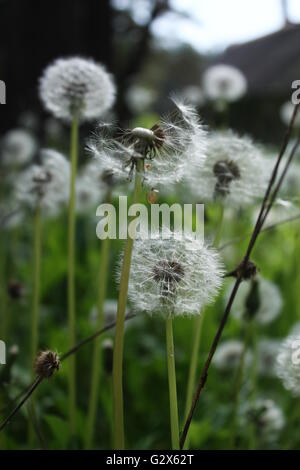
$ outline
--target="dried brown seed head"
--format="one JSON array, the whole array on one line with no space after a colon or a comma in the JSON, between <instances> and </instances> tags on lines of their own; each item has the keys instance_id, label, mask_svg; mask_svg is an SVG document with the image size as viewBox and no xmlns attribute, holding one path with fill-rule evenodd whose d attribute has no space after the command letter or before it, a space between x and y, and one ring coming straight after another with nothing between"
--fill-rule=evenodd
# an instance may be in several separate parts
<instances>
[{"instance_id":1,"label":"dried brown seed head","mask_svg":"<svg viewBox=\"0 0 300 470\"><path fill-rule=\"evenodd\" d=\"M35 362L35 371L38 376L44 378L50 378L53 374L55 370L59 370L60 364L59 356L56 352L48 351L41 351L38 355Z\"/></svg>"}]
</instances>

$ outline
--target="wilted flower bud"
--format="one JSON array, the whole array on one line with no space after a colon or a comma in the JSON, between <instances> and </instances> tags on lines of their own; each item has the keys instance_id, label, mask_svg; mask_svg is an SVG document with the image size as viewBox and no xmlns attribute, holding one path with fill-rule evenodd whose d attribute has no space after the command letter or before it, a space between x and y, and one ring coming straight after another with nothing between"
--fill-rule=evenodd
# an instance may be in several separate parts
<instances>
[{"instance_id":1,"label":"wilted flower bud","mask_svg":"<svg viewBox=\"0 0 300 470\"><path fill-rule=\"evenodd\" d=\"M38 355L35 362L35 371L38 376L42 378L50 378L53 374L55 370L59 370L60 364L59 356L56 352L48 351L43 351L38 354Z\"/></svg>"}]
</instances>

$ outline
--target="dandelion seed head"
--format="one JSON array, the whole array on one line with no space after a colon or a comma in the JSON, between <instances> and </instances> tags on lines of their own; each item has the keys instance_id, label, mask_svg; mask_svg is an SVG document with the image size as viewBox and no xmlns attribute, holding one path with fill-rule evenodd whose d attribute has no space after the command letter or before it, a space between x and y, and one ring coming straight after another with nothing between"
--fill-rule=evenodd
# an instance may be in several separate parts
<instances>
[{"instance_id":1,"label":"dandelion seed head","mask_svg":"<svg viewBox=\"0 0 300 470\"><path fill-rule=\"evenodd\" d=\"M247 81L243 73L238 69L232 66L222 64L218 65L212 66L205 71L203 78L203 90L207 97L212 100L221 100L227 102L232 102L241 98L247 92Z\"/></svg>"},{"instance_id":2,"label":"dandelion seed head","mask_svg":"<svg viewBox=\"0 0 300 470\"><path fill-rule=\"evenodd\" d=\"M282 342L277 356L276 365L276 371L277 375L281 380L284 387L288 390L295 396L300 396L300 334L299 329L297 334L291 334ZM298 330L294 330L295 332Z\"/></svg>"},{"instance_id":3,"label":"dandelion seed head","mask_svg":"<svg viewBox=\"0 0 300 470\"><path fill-rule=\"evenodd\" d=\"M287 126L288 126L292 117L295 107L295 106L292 102L288 101L281 106L280 111L280 117L283 123ZM300 127L300 113L298 112L295 119L294 124L296 127Z\"/></svg>"},{"instance_id":4,"label":"dandelion seed head","mask_svg":"<svg viewBox=\"0 0 300 470\"><path fill-rule=\"evenodd\" d=\"M98 136L91 141L88 147L103 170L109 170L120 179L126 180L131 179L132 174L136 167L139 160L144 162L143 178L146 185L151 188L160 186L173 185L186 176L186 166L202 167L205 159L205 151L206 133L195 109L191 106L178 100L172 99L176 110L168 116L162 118L150 130L139 127L124 132L121 136L115 137L113 126L104 125L99 131Z\"/></svg>"},{"instance_id":5,"label":"dandelion seed head","mask_svg":"<svg viewBox=\"0 0 300 470\"><path fill-rule=\"evenodd\" d=\"M5 165L13 166L16 165L22 165L28 163L32 158L37 149L37 145L36 141L32 135L28 132L24 130L20 129L15 129L10 131L6 134L2 140L1 145L1 162Z\"/></svg>"},{"instance_id":6,"label":"dandelion seed head","mask_svg":"<svg viewBox=\"0 0 300 470\"><path fill-rule=\"evenodd\" d=\"M248 402L241 406L240 411L240 426L244 428L250 425L254 426L256 435L262 442L271 443L278 438L279 434L285 425L285 418L282 410L272 399L259 398L253 403Z\"/></svg>"},{"instance_id":7,"label":"dandelion seed head","mask_svg":"<svg viewBox=\"0 0 300 470\"><path fill-rule=\"evenodd\" d=\"M275 320L281 312L282 308L282 297L279 288L272 282L261 277L260 277L253 280L244 282L241 284L235 298L232 308L232 315L236 318L242 320L252 320L262 325L268 324ZM225 295L225 302L227 302L231 294L233 284L231 284L228 289Z\"/></svg>"},{"instance_id":8,"label":"dandelion seed head","mask_svg":"<svg viewBox=\"0 0 300 470\"><path fill-rule=\"evenodd\" d=\"M116 90L112 77L108 73L103 66L91 60L78 57L57 60L46 68L40 80L40 97L46 109L50 111L53 115L67 121L71 121L77 115L82 122L98 118L109 109L114 104Z\"/></svg>"},{"instance_id":9,"label":"dandelion seed head","mask_svg":"<svg viewBox=\"0 0 300 470\"><path fill-rule=\"evenodd\" d=\"M162 238L160 234L152 235L152 238L140 238L136 240L133 249L129 290L129 298L135 310L150 313L160 313L166 316L199 315L202 307L211 301L217 294L222 282L223 268L218 253L212 249L208 248L190 235L184 235L180 238L177 233L173 238L170 231L170 238Z\"/></svg>"},{"instance_id":10,"label":"dandelion seed head","mask_svg":"<svg viewBox=\"0 0 300 470\"><path fill-rule=\"evenodd\" d=\"M43 213L54 216L62 205L68 200L69 190L70 168L69 163L63 155L51 149L43 149L40 154L40 165L36 164L32 165L21 173L17 179L15 187L15 197L19 204L34 209L39 205Z\"/></svg>"},{"instance_id":11,"label":"dandelion seed head","mask_svg":"<svg viewBox=\"0 0 300 470\"><path fill-rule=\"evenodd\" d=\"M281 342L280 340L263 338L258 343L258 372L261 376L276 377L276 361L279 349Z\"/></svg>"},{"instance_id":12,"label":"dandelion seed head","mask_svg":"<svg viewBox=\"0 0 300 470\"><path fill-rule=\"evenodd\" d=\"M236 340L228 340L222 342L218 347L216 351L213 359L213 363L216 368L222 370L226 371L233 370L237 368L240 362L243 351L244 346L242 341ZM249 365L251 363L252 353L248 350L246 354L245 361L246 365Z\"/></svg>"},{"instance_id":13,"label":"dandelion seed head","mask_svg":"<svg viewBox=\"0 0 300 470\"><path fill-rule=\"evenodd\" d=\"M251 203L256 198L261 197L264 193L270 175L268 171L269 166L265 164L265 160L261 151L248 137L240 137L230 131L225 132L215 132L210 134L207 141L206 158L202 167L192 166L188 169L188 175L191 190L201 201L208 202L219 200L230 206L237 207Z\"/></svg>"}]
</instances>

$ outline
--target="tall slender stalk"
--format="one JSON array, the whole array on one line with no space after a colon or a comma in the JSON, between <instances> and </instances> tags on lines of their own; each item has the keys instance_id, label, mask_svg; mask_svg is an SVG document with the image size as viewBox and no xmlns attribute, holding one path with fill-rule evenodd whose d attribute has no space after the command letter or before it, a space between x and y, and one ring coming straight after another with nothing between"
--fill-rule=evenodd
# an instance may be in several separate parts
<instances>
[{"instance_id":1,"label":"tall slender stalk","mask_svg":"<svg viewBox=\"0 0 300 470\"><path fill-rule=\"evenodd\" d=\"M69 341L70 347L74 346L76 338L75 331L75 257L75 202L76 198L75 187L77 166L78 154L78 118L74 117L72 122L71 133L71 140L70 151L71 167L70 190L69 209L68 232L68 311L69 333ZM69 372L69 423L71 435L75 433L76 419L76 370L75 355L70 359Z\"/></svg>"},{"instance_id":2,"label":"tall slender stalk","mask_svg":"<svg viewBox=\"0 0 300 470\"><path fill-rule=\"evenodd\" d=\"M172 446L172 450L179 450L179 427L178 416L177 393L176 382L175 359L174 348L173 333L172 318L167 316L166 321L166 339L167 355L168 373L169 391L170 413L171 434Z\"/></svg>"},{"instance_id":3,"label":"tall slender stalk","mask_svg":"<svg viewBox=\"0 0 300 470\"><path fill-rule=\"evenodd\" d=\"M243 347L239 363L236 377L234 393L233 400L233 407L231 423L231 429L230 444L233 449L235 445L237 426L238 411L240 402L240 394L243 382L244 373L246 356L249 346L251 335L251 324L247 324L246 329Z\"/></svg>"},{"instance_id":4,"label":"tall slender stalk","mask_svg":"<svg viewBox=\"0 0 300 470\"><path fill-rule=\"evenodd\" d=\"M36 357L38 346L38 331L39 315L40 293L40 277L41 255L41 213L39 205L35 208L34 219L34 234L33 257L33 300L31 322L31 364L33 364Z\"/></svg>"},{"instance_id":5,"label":"tall slender stalk","mask_svg":"<svg viewBox=\"0 0 300 470\"><path fill-rule=\"evenodd\" d=\"M34 212L33 237L33 294L32 303L31 326L31 365L33 365L38 351L39 336L38 332L39 322L40 291L40 278L41 256L41 210L39 205L37 205ZM28 432L29 443L32 448L34 441L34 430L32 422L30 418ZM30 409L34 412L34 404L32 398L29 404ZM34 376L33 369L32 367L32 376Z\"/></svg>"},{"instance_id":6,"label":"tall slender stalk","mask_svg":"<svg viewBox=\"0 0 300 470\"><path fill-rule=\"evenodd\" d=\"M99 386L99 382L101 374L101 364L102 360L101 355L101 337L94 342L91 384L87 425L85 447L87 449L91 448L93 442L96 413ZM97 329L101 329L103 325L103 307L106 296L109 260L110 242L109 236L106 239L102 240L101 253L101 258L99 270L98 299L98 306ZM110 192L105 200L109 203L111 199Z\"/></svg>"},{"instance_id":7,"label":"tall slender stalk","mask_svg":"<svg viewBox=\"0 0 300 470\"><path fill-rule=\"evenodd\" d=\"M128 290L133 244L133 238L127 237L124 254L121 275L119 293L115 337L113 359L113 409L114 431L114 445L115 449L123 450L125 447L124 424L123 388L123 355L124 333L124 322ZM142 187L141 180L142 161L138 162L137 171L135 178L135 186L133 199L133 203L139 202Z\"/></svg>"},{"instance_id":8,"label":"tall slender stalk","mask_svg":"<svg viewBox=\"0 0 300 470\"><path fill-rule=\"evenodd\" d=\"M197 370L197 365L199 353L201 336L202 327L205 314L203 310L202 314L197 316L194 320L194 324L193 331L194 331L192 348L187 388L184 418L186 420L188 416L190 408L191 408L193 395L195 387L196 376ZM215 234L214 243L214 247L217 249L220 243L223 224L224 218L224 208L223 203L220 208L219 216ZM189 444L189 440L187 436L184 448L188 450Z\"/></svg>"}]
</instances>

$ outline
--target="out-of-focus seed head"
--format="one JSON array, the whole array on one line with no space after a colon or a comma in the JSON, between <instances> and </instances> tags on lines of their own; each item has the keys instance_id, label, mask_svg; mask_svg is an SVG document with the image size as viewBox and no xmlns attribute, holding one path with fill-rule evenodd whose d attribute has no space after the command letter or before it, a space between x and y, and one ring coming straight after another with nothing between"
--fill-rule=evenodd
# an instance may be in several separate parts
<instances>
[{"instance_id":1,"label":"out-of-focus seed head","mask_svg":"<svg viewBox=\"0 0 300 470\"><path fill-rule=\"evenodd\" d=\"M203 90L207 97L212 100L218 100L228 102L232 102L238 100L246 93L247 87L247 81L243 73L235 67L224 64L220 64L218 65L212 66L205 71L203 78Z\"/></svg>"},{"instance_id":2,"label":"out-of-focus seed head","mask_svg":"<svg viewBox=\"0 0 300 470\"><path fill-rule=\"evenodd\" d=\"M300 396L300 333L299 329L294 331L295 333L290 334L281 344L277 357L276 371L277 375L282 381L285 388L290 391L295 396Z\"/></svg>"},{"instance_id":3,"label":"out-of-focus seed head","mask_svg":"<svg viewBox=\"0 0 300 470\"><path fill-rule=\"evenodd\" d=\"M49 149L41 150L40 159L41 163L38 165L32 165L21 173L17 179L15 185L15 197L19 204L34 209L39 206L44 214L51 215L55 215L64 203L68 200L69 190L70 167L69 163L64 156L57 152Z\"/></svg>"},{"instance_id":4,"label":"out-of-focus seed head","mask_svg":"<svg viewBox=\"0 0 300 470\"><path fill-rule=\"evenodd\" d=\"M232 315L237 318L243 320L250 320L262 325L267 325L276 319L280 313L282 308L282 297L279 289L275 284L261 277L259 277L247 282L242 283L236 295L235 300L232 306ZM225 301L227 303L231 294L233 285L231 284L226 292Z\"/></svg>"},{"instance_id":5,"label":"out-of-focus seed head","mask_svg":"<svg viewBox=\"0 0 300 470\"><path fill-rule=\"evenodd\" d=\"M57 60L46 68L40 80L40 96L45 108L58 118L68 121L70 121L76 116L82 121L92 120L98 118L106 112L114 104L116 89L112 78L102 65L96 63L92 60L76 57Z\"/></svg>"},{"instance_id":6,"label":"out-of-focus seed head","mask_svg":"<svg viewBox=\"0 0 300 470\"><path fill-rule=\"evenodd\" d=\"M37 144L33 136L28 132L24 130L20 129L15 129L8 132L3 138L1 144L1 160L2 164L9 166L23 165L29 162L32 158L37 149Z\"/></svg>"},{"instance_id":7,"label":"out-of-focus seed head","mask_svg":"<svg viewBox=\"0 0 300 470\"><path fill-rule=\"evenodd\" d=\"M237 369L240 362L243 351L244 345L242 341L236 340L228 340L222 342L218 347L215 353L213 361L213 365L218 369L226 371ZM246 354L245 361L246 366L250 365L252 358L252 353L248 350Z\"/></svg>"},{"instance_id":8,"label":"out-of-focus seed head","mask_svg":"<svg viewBox=\"0 0 300 470\"><path fill-rule=\"evenodd\" d=\"M192 165L188 168L188 172L187 176L189 181L190 190L198 200L205 202L211 202L217 199L223 204L227 206L241 207L251 203L257 198L261 197L265 192L271 172L270 167L266 162L265 153L248 138L239 136L230 131L224 132L213 132L208 136L206 153L207 157L202 168Z\"/></svg>"},{"instance_id":9,"label":"out-of-focus seed head","mask_svg":"<svg viewBox=\"0 0 300 470\"><path fill-rule=\"evenodd\" d=\"M253 403L246 403L241 406L240 413L240 419L239 419L241 427L245 429L245 427L250 425L254 426L257 437L261 444L264 443L271 443L278 438L279 434L285 425L285 418L281 408L272 400L259 398Z\"/></svg>"}]
</instances>

